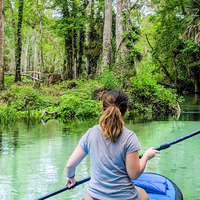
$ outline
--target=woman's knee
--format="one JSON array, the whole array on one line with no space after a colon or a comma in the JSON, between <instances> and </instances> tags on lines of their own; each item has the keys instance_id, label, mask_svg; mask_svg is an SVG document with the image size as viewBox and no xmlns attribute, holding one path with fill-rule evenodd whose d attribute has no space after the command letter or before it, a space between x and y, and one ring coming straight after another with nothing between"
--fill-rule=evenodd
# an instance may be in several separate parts
<instances>
[{"instance_id":1,"label":"woman's knee","mask_svg":"<svg viewBox=\"0 0 200 200\"><path fill-rule=\"evenodd\" d=\"M136 187L137 190L139 194L139 200L149 200L149 197L145 190L139 187Z\"/></svg>"}]
</instances>

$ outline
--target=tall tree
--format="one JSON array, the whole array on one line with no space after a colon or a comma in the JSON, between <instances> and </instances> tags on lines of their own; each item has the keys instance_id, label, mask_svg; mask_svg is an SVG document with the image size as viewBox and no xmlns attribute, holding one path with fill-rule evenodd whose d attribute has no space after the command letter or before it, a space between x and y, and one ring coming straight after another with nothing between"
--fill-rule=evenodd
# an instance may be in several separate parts
<instances>
[{"instance_id":1,"label":"tall tree","mask_svg":"<svg viewBox=\"0 0 200 200\"><path fill-rule=\"evenodd\" d=\"M103 38L103 63L102 72L104 71L105 67L109 66L111 61L111 37L112 21L112 0L105 0L105 19L104 23Z\"/></svg>"},{"instance_id":2,"label":"tall tree","mask_svg":"<svg viewBox=\"0 0 200 200\"><path fill-rule=\"evenodd\" d=\"M186 9L185 14L187 21L189 21L189 23L187 29L183 35L183 39L187 39L186 40L193 38L196 43L199 47L200 45L200 1L198 0L193 0L186 3L188 3L187 5L188 9ZM191 68L192 74L193 72L194 84L195 88L194 91L196 94L200 94L200 64L199 60L200 48L194 47L187 53L190 53L190 55L192 51L192 58L193 63ZM196 51L193 50L195 49Z\"/></svg>"},{"instance_id":3,"label":"tall tree","mask_svg":"<svg viewBox=\"0 0 200 200\"><path fill-rule=\"evenodd\" d=\"M128 33L129 27L129 20L128 16L129 6L129 0L118 0L117 3L117 7L116 24L116 37L117 53L117 59L125 59L127 51L126 40L125 34Z\"/></svg>"},{"instance_id":4,"label":"tall tree","mask_svg":"<svg viewBox=\"0 0 200 200\"><path fill-rule=\"evenodd\" d=\"M77 70L77 65L80 69L82 57L78 56L78 45L80 48L80 44L76 44L81 42L81 41L77 38L81 36L78 33L80 29L83 29L81 25L85 19L82 18L82 13L85 12L83 7L79 2L72 0L74 1L62 0L54 0L54 4L53 7L56 8L60 7L60 11L62 15L57 21L56 28L55 26L56 32L57 34L63 38L64 42L64 51L63 72L63 78L66 79L71 79L76 78L78 77ZM80 70L79 68L78 73ZM81 46L83 46L82 43Z\"/></svg>"},{"instance_id":5,"label":"tall tree","mask_svg":"<svg viewBox=\"0 0 200 200\"><path fill-rule=\"evenodd\" d=\"M44 5L45 3L43 2L41 3L37 0L37 3L35 7L36 11L36 12L38 16L40 27L40 63L41 67L42 77L44 80L44 66L43 51L43 20L42 22L43 17L41 13L41 9L37 8L39 7L46 6ZM43 9L44 11L44 8Z\"/></svg>"},{"instance_id":6,"label":"tall tree","mask_svg":"<svg viewBox=\"0 0 200 200\"><path fill-rule=\"evenodd\" d=\"M151 16L149 19L153 24L152 31L153 29L154 42L151 43L152 47L150 51L152 56L152 60L156 67L155 71L163 75L160 81L166 83L164 84L169 84L177 89L178 93L181 93L183 89L182 85L187 76L185 72L187 66L184 60L185 55L183 52L184 47L184 43L180 36L183 32L186 26L185 27L184 15L183 0L178 1L174 0L162 0L156 8L155 11L156 14Z\"/></svg>"},{"instance_id":7,"label":"tall tree","mask_svg":"<svg viewBox=\"0 0 200 200\"><path fill-rule=\"evenodd\" d=\"M88 62L88 75L93 74L91 75L96 76L96 73L99 71L98 64L99 59L102 58L102 54L103 34L103 27L104 21L103 16L104 10L103 10L105 2L103 0L99 0L97 4L94 0L91 0L90 6L89 19L89 23L87 32L87 36L86 43L87 41L86 48L86 54Z\"/></svg>"},{"instance_id":8,"label":"tall tree","mask_svg":"<svg viewBox=\"0 0 200 200\"><path fill-rule=\"evenodd\" d=\"M22 43L22 35L21 31L22 27L23 11L23 2L24 4L23 0L19 0L18 17L17 32L17 36L16 53L16 67L15 78L15 82L21 81L21 71L20 73L21 67L21 59Z\"/></svg>"},{"instance_id":9,"label":"tall tree","mask_svg":"<svg viewBox=\"0 0 200 200\"><path fill-rule=\"evenodd\" d=\"M0 89L3 88L4 84L4 21L3 6L3 0L0 0Z\"/></svg>"},{"instance_id":10,"label":"tall tree","mask_svg":"<svg viewBox=\"0 0 200 200\"><path fill-rule=\"evenodd\" d=\"M12 39L10 39L10 45L9 49L11 49L11 61L9 69L12 72L14 72L16 68L16 50L15 43L17 39L16 28L16 22L15 18L14 7L11 1L9 0L7 0L7 7L9 7L10 13L9 17L7 14L6 18L9 19L10 19L10 23L7 22L7 24L12 24L10 25L11 27L11 31Z\"/></svg>"}]
</instances>

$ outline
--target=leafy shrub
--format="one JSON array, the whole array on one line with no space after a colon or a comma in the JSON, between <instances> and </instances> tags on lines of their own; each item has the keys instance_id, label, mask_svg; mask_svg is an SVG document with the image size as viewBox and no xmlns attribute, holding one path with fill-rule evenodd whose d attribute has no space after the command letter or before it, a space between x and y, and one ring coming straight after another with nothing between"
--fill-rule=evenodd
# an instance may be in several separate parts
<instances>
[{"instance_id":1,"label":"leafy shrub","mask_svg":"<svg viewBox=\"0 0 200 200\"><path fill-rule=\"evenodd\" d=\"M131 92L131 97L130 108L133 109L138 109L138 111L145 111L149 110L154 111L166 111L170 104L171 105L176 105L177 97L177 95L170 89L166 89L162 86L157 84L156 80L152 77L146 74L141 74L143 75L133 77L129 80L131 80L132 87Z\"/></svg>"},{"instance_id":2,"label":"leafy shrub","mask_svg":"<svg viewBox=\"0 0 200 200\"><path fill-rule=\"evenodd\" d=\"M6 90L2 91L0 95L2 100L4 100L4 104L0 106L2 107L1 112L0 118L5 119L11 119L12 117L15 119L19 117L24 117L29 119L36 118L40 117L45 108L48 112L57 111L57 116L61 116L62 118L83 117L92 117L97 116L100 110L100 102L96 102L93 98L93 94L99 84L97 80L74 80L78 85L79 87L71 89L67 89L68 81L64 82L59 85L54 85L50 87L43 85L38 89L33 89L33 84L29 84L29 85L21 83L19 84L13 84Z\"/></svg>"},{"instance_id":3,"label":"leafy shrub","mask_svg":"<svg viewBox=\"0 0 200 200\"><path fill-rule=\"evenodd\" d=\"M96 116L99 114L100 108L100 102L96 102L96 101L91 99L87 94L87 93L80 92L78 93L73 93L69 95L63 95L62 97L62 101L59 108L61 116L65 118L72 117L91 117Z\"/></svg>"},{"instance_id":4,"label":"leafy shrub","mask_svg":"<svg viewBox=\"0 0 200 200\"><path fill-rule=\"evenodd\" d=\"M23 87L13 85L15 86L11 86L8 90L4 91L1 95L4 100L14 109L18 111L24 111L28 109L33 110L40 109L43 105L44 107L45 103L43 100L39 91L34 89L30 86L23 86Z\"/></svg>"},{"instance_id":5,"label":"leafy shrub","mask_svg":"<svg viewBox=\"0 0 200 200\"><path fill-rule=\"evenodd\" d=\"M13 84L15 77L13 76L6 76L5 74L4 78L4 82L5 86L11 86Z\"/></svg>"},{"instance_id":6,"label":"leafy shrub","mask_svg":"<svg viewBox=\"0 0 200 200\"><path fill-rule=\"evenodd\" d=\"M120 83L116 78L115 74L111 71L106 70L104 74L100 76L100 82L103 86L104 88L109 90L120 89Z\"/></svg>"}]
</instances>

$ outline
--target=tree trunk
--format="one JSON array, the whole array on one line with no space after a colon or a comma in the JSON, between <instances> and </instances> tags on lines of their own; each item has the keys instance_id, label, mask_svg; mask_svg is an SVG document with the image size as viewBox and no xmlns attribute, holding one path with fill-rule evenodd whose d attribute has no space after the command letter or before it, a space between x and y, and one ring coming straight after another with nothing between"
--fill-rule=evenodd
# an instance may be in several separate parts
<instances>
[{"instance_id":1,"label":"tree trunk","mask_svg":"<svg viewBox=\"0 0 200 200\"><path fill-rule=\"evenodd\" d=\"M86 26L85 41L85 46L88 46L89 42L89 24L87 25ZM89 72L89 61L88 56L85 56L85 74L88 76ZM83 51L84 55L86 55L86 50L84 47L84 53Z\"/></svg>"},{"instance_id":2,"label":"tree trunk","mask_svg":"<svg viewBox=\"0 0 200 200\"><path fill-rule=\"evenodd\" d=\"M79 77L79 75L83 72L82 67L83 58L82 60L84 49L84 43L85 35L84 26L83 24L81 25L82 29L81 28L79 35L80 33L79 46L78 56L77 69L77 77Z\"/></svg>"},{"instance_id":3,"label":"tree trunk","mask_svg":"<svg viewBox=\"0 0 200 200\"><path fill-rule=\"evenodd\" d=\"M77 49L76 40L77 36L76 31L75 29L72 29L73 34L72 35L72 68L73 78L76 79L77 77L77 71L76 67L77 63Z\"/></svg>"},{"instance_id":4,"label":"tree trunk","mask_svg":"<svg viewBox=\"0 0 200 200\"><path fill-rule=\"evenodd\" d=\"M199 67L195 67L194 70L194 75L195 89L195 94L200 94L200 84L199 77L200 79L199 72L200 72Z\"/></svg>"},{"instance_id":5,"label":"tree trunk","mask_svg":"<svg viewBox=\"0 0 200 200\"><path fill-rule=\"evenodd\" d=\"M29 39L27 36L25 41L24 48L24 57L23 55L24 59L24 67L23 71L26 72L27 70L27 65L28 57L28 53Z\"/></svg>"},{"instance_id":6,"label":"tree trunk","mask_svg":"<svg viewBox=\"0 0 200 200\"><path fill-rule=\"evenodd\" d=\"M84 42L86 42L86 37L84 36L86 36L84 28L84 24L81 24L81 28L79 32L80 35L79 40L79 48L78 55L77 70L77 77L79 77L79 75L83 73L82 65L83 61L83 56L85 53L85 47ZM84 0L83 3L84 8L87 9L87 7L89 3L89 1L88 0ZM87 68L86 64L87 60L87 56L85 56L85 68ZM82 14L82 18L85 18L85 13L83 10Z\"/></svg>"},{"instance_id":7,"label":"tree trunk","mask_svg":"<svg viewBox=\"0 0 200 200\"><path fill-rule=\"evenodd\" d=\"M126 16L130 16L127 13L129 12L128 7L129 9L129 1L127 0L118 0L117 3L117 7L116 24L116 36L117 54L117 60L121 59L125 59L126 55L128 50L126 46L126 40L125 36L123 36L124 33L128 33L129 29L129 21L128 17L124 17Z\"/></svg>"},{"instance_id":8,"label":"tree trunk","mask_svg":"<svg viewBox=\"0 0 200 200\"><path fill-rule=\"evenodd\" d=\"M88 13L89 17L90 21L89 19L90 24L88 26L88 30L87 34L88 38L86 40L88 39L87 51L86 54L88 61L88 75L90 75L95 76L97 71L97 66L98 60L100 57L102 47L99 44L99 42L102 38L99 33L100 32L101 32L102 35L103 30L99 31L98 20L98 16L96 16L95 7L95 1L93 0L91 0L90 7L90 13Z\"/></svg>"},{"instance_id":9,"label":"tree trunk","mask_svg":"<svg viewBox=\"0 0 200 200\"><path fill-rule=\"evenodd\" d=\"M43 43L42 45L43 41L43 29L42 18L40 13L37 7L36 6L36 12L38 16L40 25L40 64L41 62L40 66L41 65L42 78L43 80L45 76L44 73L44 66L43 51L43 45L42 47ZM37 6L38 6L38 0L37 2Z\"/></svg>"},{"instance_id":10,"label":"tree trunk","mask_svg":"<svg viewBox=\"0 0 200 200\"><path fill-rule=\"evenodd\" d=\"M18 18L17 34L17 38L16 53L16 67L15 78L15 82L21 81L20 64L21 66L21 52L22 48L21 33L22 24L23 14L23 0L19 0Z\"/></svg>"},{"instance_id":11,"label":"tree trunk","mask_svg":"<svg viewBox=\"0 0 200 200\"><path fill-rule=\"evenodd\" d=\"M35 39L35 43L34 52L34 71L37 71L38 59L38 48L37 39ZM38 78L38 74L34 73L34 77L37 78ZM36 36L35 36L36 38L38 37Z\"/></svg>"},{"instance_id":12,"label":"tree trunk","mask_svg":"<svg viewBox=\"0 0 200 200\"><path fill-rule=\"evenodd\" d=\"M13 39L12 46L13 44L11 51L12 56L10 70L12 72L14 72L16 68L16 49L15 44L16 46L15 42L17 41L17 37L15 29L16 29L16 24L14 14L13 6L10 0L7 0L8 5L10 6L11 16L12 17L11 21L13 33ZM14 41L14 45L13 43Z\"/></svg>"},{"instance_id":13,"label":"tree trunk","mask_svg":"<svg viewBox=\"0 0 200 200\"><path fill-rule=\"evenodd\" d=\"M72 39L71 32L68 31L67 38L65 40L65 53L67 60L67 79L73 79L73 75L72 62L72 51L73 53L72 46Z\"/></svg>"},{"instance_id":14,"label":"tree trunk","mask_svg":"<svg viewBox=\"0 0 200 200\"><path fill-rule=\"evenodd\" d=\"M103 63L102 72L103 74L103 70L104 72L105 67L109 66L111 61L111 37L112 21L112 0L105 0L105 19L104 23L103 38Z\"/></svg>"},{"instance_id":15,"label":"tree trunk","mask_svg":"<svg viewBox=\"0 0 200 200\"><path fill-rule=\"evenodd\" d=\"M11 61L10 72L14 72L16 67L16 62L15 57L16 59L15 54L15 48L12 48L11 51Z\"/></svg>"},{"instance_id":16,"label":"tree trunk","mask_svg":"<svg viewBox=\"0 0 200 200\"><path fill-rule=\"evenodd\" d=\"M65 43L65 56L63 69L64 79L73 79L73 68L72 70L73 62L72 58L73 56L72 41L73 33L72 35L72 30L67 30L64 37ZM65 22L66 24L68 23L68 19L70 14L69 13L68 3L67 1L63 1L63 6L62 11L63 17L65 20L64 24Z\"/></svg>"},{"instance_id":17,"label":"tree trunk","mask_svg":"<svg viewBox=\"0 0 200 200\"><path fill-rule=\"evenodd\" d=\"M4 86L4 22L3 7L3 0L0 0L0 88L1 90Z\"/></svg>"}]
</instances>

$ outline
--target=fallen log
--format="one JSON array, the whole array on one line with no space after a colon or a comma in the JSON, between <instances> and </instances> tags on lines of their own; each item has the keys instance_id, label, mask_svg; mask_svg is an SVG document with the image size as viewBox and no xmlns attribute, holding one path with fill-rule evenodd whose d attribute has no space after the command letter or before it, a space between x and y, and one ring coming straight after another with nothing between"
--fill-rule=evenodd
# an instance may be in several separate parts
<instances>
[{"instance_id":1,"label":"fallen log","mask_svg":"<svg viewBox=\"0 0 200 200\"><path fill-rule=\"evenodd\" d=\"M34 71L27 71L25 72L20 73L22 74L26 74L30 73L37 74L42 74L42 72Z\"/></svg>"},{"instance_id":2,"label":"fallen log","mask_svg":"<svg viewBox=\"0 0 200 200\"><path fill-rule=\"evenodd\" d=\"M23 74L22 72L21 76L26 76L32 79L37 81L44 82L44 80L39 79L35 77L33 77L29 75ZM10 74L4 73L4 75L11 76L15 76L15 74L13 73L8 73Z\"/></svg>"},{"instance_id":3,"label":"fallen log","mask_svg":"<svg viewBox=\"0 0 200 200\"><path fill-rule=\"evenodd\" d=\"M39 79L35 77L33 77L29 75L22 74L22 76L26 76L32 79L37 81L44 82L44 80Z\"/></svg>"}]
</instances>

